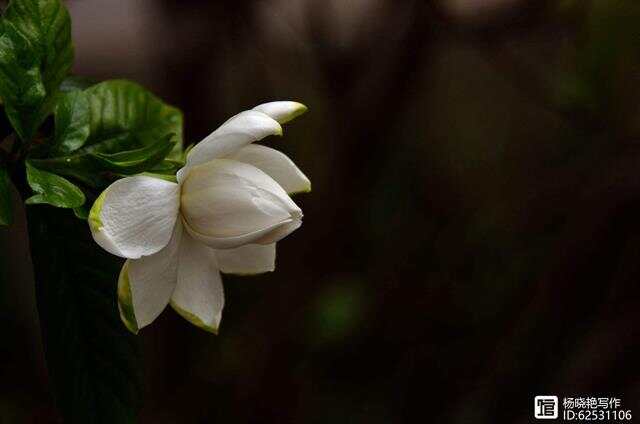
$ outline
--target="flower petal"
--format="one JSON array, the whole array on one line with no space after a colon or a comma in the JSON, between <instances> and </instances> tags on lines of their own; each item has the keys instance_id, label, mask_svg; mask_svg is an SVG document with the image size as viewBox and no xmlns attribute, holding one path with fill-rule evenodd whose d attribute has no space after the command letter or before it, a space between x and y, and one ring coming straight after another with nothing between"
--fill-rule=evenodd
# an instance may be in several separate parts
<instances>
[{"instance_id":1,"label":"flower petal","mask_svg":"<svg viewBox=\"0 0 640 424\"><path fill-rule=\"evenodd\" d=\"M241 162L250 164L260 169L275 180L288 193L309 192L311 189L311 184L309 180L299 169L290 158L277 150L264 146L255 144L251 144L243 147L228 158Z\"/></svg>"},{"instance_id":2,"label":"flower petal","mask_svg":"<svg viewBox=\"0 0 640 424\"><path fill-rule=\"evenodd\" d=\"M279 227L301 219L302 212L277 182L262 171L251 165L227 159L217 159L193 168L182 185L181 208L186 228L190 234L213 248L220 249L234 248L249 243L254 243Z\"/></svg>"},{"instance_id":3,"label":"flower petal","mask_svg":"<svg viewBox=\"0 0 640 424\"><path fill-rule=\"evenodd\" d=\"M271 231L256 239L255 243L259 244L264 245L272 243L279 241L290 234L297 229L302 225L302 221L299 219L295 220L292 220L279 226Z\"/></svg>"},{"instance_id":4,"label":"flower petal","mask_svg":"<svg viewBox=\"0 0 640 424\"><path fill-rule=\"evenodd\" d=\"M239 113L231 118L216 130L195 146L188 154L186 163L186 167L194 166L215 159L225 157L233 153L242 147L255 141L258 141L270 135L282 135L282 128L279 123L262 112L250 110Z\"/></svg>"},{"instance_id":5,"label":"flower petal","mask_svg":"<svg viewBox=\"0 0 640 424\"><path fill-rule=\"evenodd\" d=\"M281 124L286 123L303 114L308 110L304 104L292 101L274 101L276 102L263 103L253 108L253 110L259 111L269 116Z\"/></svg>"},{"instance_id":6,"label":"flower petal","mask_svg":"<svg viewBox=\"0 0 640 424\"><path fill-rule=\"evenodd\" d=\"M193 324L207 331L217 334L224 305L224 297L221 277L216 264L215 252L208 247L189 236L185 234L181 243L178 271L178 282L171 299L171 305L178 313Z\"/></svg>"},{"instance_id":7,"label":"flower petal","mask_svg":"<svg viewBox=\"0 0 640 424\"><path fill-rule=\"evenodd\" d=\"M121 319L130 331L137 334L140 329L149 324L162 312L169 303L177 281L178 257L180 243L183 231L182 225L179 220L175 226L171 240L165 247L156 254L138 259L130 259L126 261L121 271L118 286L118 303Z\"/></svg>"},{"instance_id":8,"label":"flower petal","mask_svg":"<svg viewBox=\"0 0 640 424\"><path fill-rule=\"evenodd\" d=\"M301 225L301 219L289 219L271 226L252 232L237 236L227 237L220 237L210 236L200 233L189 226L187 222L184 223L186 231L194 238L204 244L214 249L231 249L250 244L269 244L277 242L296 229ZM273 232L281 237L277 237L271 236ZM280 228L285 228L289 230L281 231Z\"/></svg>"},{"instance_id":9,"label":"flower petal","mask_svg":"<svg viewBox=\"0 0 640 424\"><path fill-rule=\"evenodd\" d=\"M178 214L180 200L179 193L179 186L171 182L146 176L135 176L121 179L112 184L101 194L92 207L89 218L89 223L92 234L96 242L106 250L115 255L126 258L135 259L156 253L166 246L171 238Z\"/></svg>"},{"instance_id":10,"label":"flower petal","mask_svg":"<svg viewBox=\"0 0 640 424\"><path fill-rule=\"evenodd\" d=\"M221 249L215 251L217 262L221 272L230 274L245 275L250 275L274 271L275 267L276 249L276 243L267 245L249 244L233 249Z\"/></svg>"}]
</instances>

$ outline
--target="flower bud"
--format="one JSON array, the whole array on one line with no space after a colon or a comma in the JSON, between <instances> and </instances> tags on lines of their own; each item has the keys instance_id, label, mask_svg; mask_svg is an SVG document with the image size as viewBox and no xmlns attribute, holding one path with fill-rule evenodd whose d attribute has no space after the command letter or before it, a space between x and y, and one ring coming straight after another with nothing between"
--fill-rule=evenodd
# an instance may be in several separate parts
<instances>
[{"instance_id":1,"label":"flower bud","mask_svg":"<svg viewBox=\"0 0 640 424\"><path fill-rule=\"evenodd\" d=\"M258 244L270 244L278 241L299 227L301 223L302 212L278 183L261 170L251 165L227 159L217 159L191 168L183 181L181 195L181 210L185 226L192 236L215 249L225 249L238 247L249 243Z\"/></svg>"}]
</instances>

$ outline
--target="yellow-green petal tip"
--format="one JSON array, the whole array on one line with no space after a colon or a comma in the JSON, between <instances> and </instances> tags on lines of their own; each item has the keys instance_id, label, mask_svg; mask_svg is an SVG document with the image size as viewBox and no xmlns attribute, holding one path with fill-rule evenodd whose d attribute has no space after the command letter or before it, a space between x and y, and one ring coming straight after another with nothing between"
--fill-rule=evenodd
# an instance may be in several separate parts
<instances>
[{"instance_id":1,"label":"yellow-green petal tip","mask_svg":"<svg viewBox=\"0 0 640 424\"><path fill-rule=\"evenodd\" d=\"M213 334L218 335L218 327L213 325L207 324L198 317L190 312L184 309L179 306L172 300L170 304L175 311L185 319L197 327L203 330Z\"/></svg>"},{"instance_id":2,"label":"yellow-green petal tip","mask_svg":"<svg viewBox=\"0 0 640 424\"><path fill-rule=\"evenodd\" d=\"M119 275L117 292L118 296L118 307L121 320L130 332L137 335L139 330L132 301L132 297L128 273L129 261L127 260L123 266Z\"/></svg>"},{"instance_id":3,"label":"yellow-green petal tip","mask_svg":"<svg viewBox=\"0 0 640 424\"><path fill-rule=\"evenodd\" d=\"M88 222L90 227L93 232L99 232L102 227L102 224L100 216L103 205L106 195L107 190L104 190L99 196L94 203L91 208L88 218Z\"/></svg>"}]
</instances>

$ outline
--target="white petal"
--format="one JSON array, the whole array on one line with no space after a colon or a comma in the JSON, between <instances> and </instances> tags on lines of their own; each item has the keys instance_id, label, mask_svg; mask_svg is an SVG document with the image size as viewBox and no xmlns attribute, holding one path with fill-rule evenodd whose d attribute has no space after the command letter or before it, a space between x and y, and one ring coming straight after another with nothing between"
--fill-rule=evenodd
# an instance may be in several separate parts
<instances>
[{"instance_id":1,"label":"white petal","mask_svg":"<svg viewBox=\"0 0 640 424\"><path fill-rule=\"evenodd\" d=\"M242 148L228 158L250 164L260 169L275 180L288 193L309 192L311 189L311 184L309 180L286 155L274 149L264 146L255 144L251 144Z\"/></svg>"},{"instance_id":2,"label":"white petal","mask_svg":"<svg viewBox=\"0 0 640 424\"><path fill-rule=\"evenodd\" d=\"M297 229L302 225L302 221L298 219L299 220L293 220L284 224L279 226L271 231L256 239L255 243L264 245L272 243L279 241Z\"/></svg>"},{"instance_id":3,"label":"white petal","mask_svg":"<svg viewBox=\"0 0 640 424\"><path fill-rule=\"evenodd\" d=\"M121 179L112 184L101 194L92 207L89 218L89 223L92 234L96 242L106 250L115 255L126 258L135 259L156 253L166 246L172 235L179 209L179 186L175 183L147 176L135 176Z\"/></svg>"},{"instance_id":4,"label":"white petal","mask_svg":"<svg viewBox=\"0 0 640 424\"><path fill-rule=\"evenodd\" d=\"M218 265L221 272L225 273L243 275L249 275L270 272L275 269L276 247L276 243L267 245L249 244L233 249L221 249L215 251Z\"/></svg>"},{"instance_id":5,"label":"white petal","mask_svg":"<svg viewBox=\"0 0 640 424\"><path fill-rule=\"evenodd\" d=\"M274 102L264 103L253 108L253 110L259 111L271 117L281 124L288 122L303 114L307 111L307 107L299 102L289 101L276 101Z\"/></svg>"},{"instance_id":6,"label":"white petal","mask_svg":"<svg viewBox=\"0 0 640 424\"><path fill-rule=\"evenodd\" d=\"M238 236L221 238L207 235L194 230L185 222L185 228L190 235L202 243L214 249L231 249L250 244L260 244L264 245L274 243L280 240L297 228L301 225L301 219L290 219L269 227L256 231ZM285 231L278 231L283 227L291 230ZM281 237L273 237L270 233L275 233Z\"/></svg>"},{"instance_id":7,"label":"white petal","mask_svg":"<svg viewBox=\"0 0 640 424\"><path fill-rule=\"evenodd\" d=\"M154 321L169 303L177 281L178 259L179 248L183 232L182 225L179 220L175 226L171 240L165 247L156 254L138 259L130 259L125 262L120 275L118 287L118 295L120 315L126 326L135 334L140 329Z\"/></svg>"},{"instance_id":8,"label":"white petal","mask_svg":"<svg viewBox=\"0 0 640 424\"><path fill-rule=\"evenodd\" d=\"M249 243L269 244L258 241L282 226L301 219L302 212L277 182L254 166L227 159L218 159L193 168L182 185L181 208L187 230L195 237L212 247L218 249L234 248Z\"/></svg>"},{"instance_id":9,"label":"white petal","mask_svg":"<svg viewBox=\"0 0 640 424\"><path fill-rule=\"evenodd\" d=\"M186 167L194 166L215 159L225 157L233 153L242 147L255 141L258 141L270 135L282 135L282 128L278 122L261 112L249 110L239 113L230 119L194 147L187 156Z\"/></svg>"},{"instance_id":10,"label":"white petal","mask_svg":"<svg viewBox=\"0 0 640 424\"><path fill-rule=\"evenodd\" d=\"M215 252L210 248L195 240L185 233L181 243L178 271L178 282L171 299L171 305L183 317L195 325L209 332L217 333L224 305L224 297L221 277L216 264Z\"/></svg>"}]
</instances>

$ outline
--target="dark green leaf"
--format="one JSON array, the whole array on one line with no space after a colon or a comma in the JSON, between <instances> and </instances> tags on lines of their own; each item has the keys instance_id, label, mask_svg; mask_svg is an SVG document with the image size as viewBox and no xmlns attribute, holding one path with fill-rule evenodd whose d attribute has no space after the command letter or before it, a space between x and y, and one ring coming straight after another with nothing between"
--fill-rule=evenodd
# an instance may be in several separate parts
<instances>
[{"instance_id":1,"label":"dark green leaf","mask_svg":"<svg viewBox=\"0 0 640 424\"><path fill-rule=\"evenodd\" d=\"M41 120L41 107L47 95L42 79L38 59L29 48L28 43L9 23L4 23L0 37L0 95L3 100L7 117L16 131L23 139L31 137L33 130L33 123Z\"/></svg>"},{"instance_id":2,"label":"dark green leaf","mask_svg":"<svg viewBox=\"0 0 640 424\"><path fill-rule=\"evenodd\" d=\"M0 41L0 76L5 80L0 86L0 96L4 99L6 113L19 136L24 140L31 139L42 122L51 111L60 84L68 73L73 61L73 48L71 38L71 28L69 14L60 0L12 0L3 17L3 34Z\"/></svg>"},{"instance_id":3,"label":"dark green leaf","mask_svg":"<svg viewBox=\"0 0 640 424\"><path fill-rule=\"evenodd\" d=\"M65 156L47 159L30 159L31 164L42 170L44 170L67 177L73 178L94 189L101 189L106 187L112 180L106 173L108 171L101 169L99 164L91 154L82 149L71 156Z\"/></svg>"},{"instance_id":4,"label":"dark green leaf","mask_svg":"<svg viewBox=\"0 0 640 424\"><path fill-rule=\"evenodd\" d=\"M74 103L89 101L89 135L84 142L84 146L69 155L43 159L33 159L32 163L41 169L76 179L92 188L103 188L111 182L116 174L128 175L145 171L161 166L163 170L153 170L153 172L164 173L174 172L181 165L182 151L182 113L177 109L167 105L137 84L120 80L102 82L93 86L81 93L77 91L68 94L69 105L64 106L65 101L61 99L60 114L66 118L56 121L56 145L69 145L76 146L80 143L75 131L65 132L66 128L85 128L87 118L80 103L78 113L66 112L74 107ZM180 160L171 160L172 156L178 157Z\"/></svg>"},{"instance_id":5,"label":"dark green leaf","mask_svg":"<svg viewBox=\"0 0 640 424\"><path fill-rule=\"evenodd\" d=\"M126 140L113 139L79 150L74 155L45 159L32 159L31 162L39 168L77 179L90 187L97 188L104 188L113 180L115 175L130 175L139 173L148 169L152 169L163 160L172 149L174 144L169 134L164 140L152 145L133 150L123 151L118 151L119 145L136 145ZM108 153L114 151L118 153Z\"/></svg>"},{"instance_id":6,"label":"dark green leaf","mask_svg":"<svg viewBox=\"0 0 640 424\"><path fill-rule=\"evenodd\" d=\"M130 145L120 150L131 150L157 143L170 134L174 135L176 143L169 157L181 157L183 135L182 128L183 122L182 113L176 108L166 104L139 85L125 80L112 80L97 84L86 90L89 96L91 111L90 135L87 145L95 144L125 135Z\"/></svg>"},{"instance_id":7,"label":"dark green leaf","mask_svg":"<svg viewBox=\"0 0 640 424\"><path fill-rule=\"evenodd\" d=\"M99 248L91 238L89 228L66 211L41 208L28 208L29 235L36 282L36 292L46 358L57 404L66 424L134 424L141 395L141 379L139 355L136 337L130 334L120 321L116 300L117 281L121 260Z\"/></svg>"},{"instance_id":8,"label":"dark green leaf","mask_svg":"<svg viewBox=\"0 0 640 424\"><path fill-rule=\"evenodd\" d=\"M172 150L175 143L171 141L173 135L167 135L164 140L138 149L110 154L97 152L89 154L101 165L102 169L108 170L113 172L127 175L142 172L148 169L164 159Z\"/></svg>"},{"instance_id":9,"label":"dark green leaf","mask_svg":"<svg viewBox=\"0 0 640 424\"><path fill-rule=\"evenodd\" d=\"M11 224L13 220L12 204L11 193L11 185L9 177L6 168L2 167L0 170L0 225L4 225L6 226Z\"/></svg>"},{"instance_id":10,"label":"dark green leaf","mask_svg":"<svg viewBox=\"0 0 640 424\"><path fill-rule=\"evenodd\" d=\"M73 208L74 215L78 218L83 220L87 220L89 216L90 210L89 205L85 204L79 207L75 208Z\"/></svg>"},{"instance_id":11,"label":"dark green leaf","mask_svg":"<svg viewBox=\"0 0 640 424\"><path fill-rule=\"evenodd\" d=\"M26 162L27 176L27 180L30 186L37 194L26 200L26 204L39 204L43 203L62 208L76 208L82 206L85 201L84 193L76 186L64 178L54 174L38 169L28 162Z\"/></svg>"},{"instance_id":12,"label":"dark green leaf","mask_svg":"<svg viewBox=\"0 0 640 424\"><path fill-rule=\"evenodd\" d=\"M175 175L178 170L184 166L184 162L180 161L177 161L169 159L165 159L149 170L149 172L154 173L171 175Z\"/></svg>"},{"instance_id":13,"label":"dark green leaf","mask_svg":"<svg viewBox=\"0 0 640 424\"><path fill-rule=\"evenodd\" d=\"M87 96L83 91L75 90L62 95L58 101L55 110L55 129L54 152L61 154L68 154L82 147L89 136L90 130L90 116L89 101Z\"/></svg>"}]
</instances>

